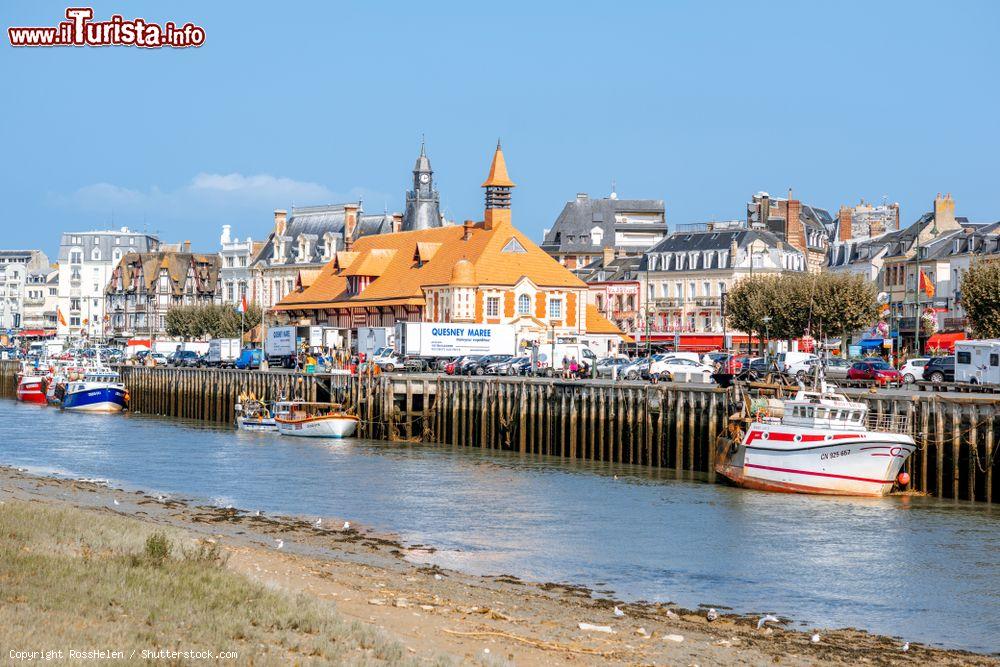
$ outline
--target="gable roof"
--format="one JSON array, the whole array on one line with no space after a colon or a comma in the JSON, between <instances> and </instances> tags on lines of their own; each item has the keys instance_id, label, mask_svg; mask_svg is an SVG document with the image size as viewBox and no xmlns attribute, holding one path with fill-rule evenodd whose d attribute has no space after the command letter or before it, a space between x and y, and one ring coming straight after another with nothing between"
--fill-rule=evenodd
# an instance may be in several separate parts
<instances>
[{"instance_id":1,"label":"gable roof","mask_svg":"<svg viewBox=\"0 0 1000 667\"><path fill-rule=\"evenodd\" d=\"M541 246L550 252L599 252L604 248L616 248L616 222L619 214L660 214L657 223L623 223L620 227L640 231L667 232L664 201L648 199L616 199L609 198L595 199L580 194L576 199L567 202L551 229L546 233ZM595 226L601 229L601 239L596 243L591 233Z\"/></svg>"},{"instance_id":2,"label":"gable roof","mask_svg":"<svg viewBox=\"0 0 1000 667\"><path fill-rule=\"evenodd\" d=\"M482 222L469 227L467 240L464 226L449 226L365 237L355 243L351 253L338 253L336 261L326 264L310 288L287 295L274 310L305 309L338 306L424 304L424 287L449 285L456 263L465 258L472 264L477 282L482 285L513 286L525 275L541 287L583 288L587 286L509 223L501 223L488 230ZM347 276L361 274L378 276L360 294L352 295L347 292ZM414 258L419 244L440 244L429 260L419 263ZM516 255L516 261L501 250L514 238L526 251ZM355 255L349 259L341 255Z\"/></svg>"},{"instance_id":3,"label":"gable roof","mask_svg":"<svg viewBox=\"0 0 1000 667\"><path fill-rule=\"evenodd\" d=\"M157 252L143 253L130 252L124 255L116 267L116 272L120 269L122 280L122 292L135 292L134 283L137 274L142 276L146 291L153 291L163 271L167 272L171 285L171 293L176 296L182 295L189 270L194 269L195 291L203 295L213 294L217 291L221 259L219 255L162 250ZM106 291L117 292L114 273L111 280Z\"/></svg>"}]
</instances>

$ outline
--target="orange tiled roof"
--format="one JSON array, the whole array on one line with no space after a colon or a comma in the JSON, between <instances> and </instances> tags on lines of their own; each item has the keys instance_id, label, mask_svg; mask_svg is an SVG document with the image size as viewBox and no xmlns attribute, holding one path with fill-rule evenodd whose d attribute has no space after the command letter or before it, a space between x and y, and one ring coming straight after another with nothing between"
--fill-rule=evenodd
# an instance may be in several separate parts
<instances>
[{"instance_id":1,"label":"orange tiled roof","mask_svg":"<svg viewBox=\"0 0 1000 667\"><path fill-rule=\"evenodd\" d=\"M595 305L591 304L587 304L586 309L586 321L585 328L587 334L615 334L619 335L627 342L634 342L631 338L624 334L616 325L601 314Z\"/></svg>"},{"instance_id":2,"label":"orange tiled roof","mask_svg":"<svg viewBox=\"0 0 1000 667\"><path fill-rule=\"evenodd\" d=\"M478 285L512 286L525 276L540 287L582 289L587 285L542 250L525 235L507 222L486 230L482 222L471 227L468 240L464 240L465 229L460 225L362 237L354 244L350 253L338 253L336 261L328 263L308 289L287 295L274 309L279 310L307 309L336 306L401 305L402 301L414 304L424 304L423 287L449 285L456 262L463 258L472 263ZM361 266L370 266L379 271L375 280L358 295L347 294L347 275L362 275ZM430 260L419 264L413 259L419 242L440 244ZM518 242L509 246L523 248L524 252L501 252L513 238Z\"/></svg>"},{"instance_id":3,"label":"orange tiled roof","mask_svg":"<svg viewBox=\"0 0 1000 667\"><path fill-rule=\"evenodd\" d=\"M499 141L492 161L488 176L482 187L498 186L499 187L515 187L515 185L508 176L505 160Z\"/></svg>"}]
</instances>

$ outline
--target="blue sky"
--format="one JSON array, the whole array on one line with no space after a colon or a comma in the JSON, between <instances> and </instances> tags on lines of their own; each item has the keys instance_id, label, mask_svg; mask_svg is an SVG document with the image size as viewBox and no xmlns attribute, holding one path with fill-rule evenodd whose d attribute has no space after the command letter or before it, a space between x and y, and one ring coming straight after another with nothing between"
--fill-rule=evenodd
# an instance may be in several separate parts
<instances>
[{"instance_id":1,"label":"blue sky","mask_svg":"<svg viewBox=\"0 0 1000 667\"><path fill-rule=\"evenodd\" d=\"M421 135L425 135L446 215L457 220L482 217L482 183L496 138L502 138L515 190L513 221L537 240L578 190L605 197L614 177L621 197L664 198L670 225L739 217L750 194L759 190L786 193L831 210L860 198L900 201L904 221L913 221L940 191L954 193L958 214L984 221L1000 220L1000 92L998 86L1000 2L844 2L403 3L97 2L93 4L98 20L116 13L162 23L191 21L205 27L208 41L200 49L72 48L23 49L0 46L0 76L6 90L0 110L3 247L39 247L54 253L60 230L126 225L155 230L167 241L190 239L200 249L216 249L221 223L233 224L236 235L263 238L271 228L273 208L363 199L368 211L401 210ZM66 4L5 1L0 6L3 25L56 25Z\"/></svg>"}]
</instances>

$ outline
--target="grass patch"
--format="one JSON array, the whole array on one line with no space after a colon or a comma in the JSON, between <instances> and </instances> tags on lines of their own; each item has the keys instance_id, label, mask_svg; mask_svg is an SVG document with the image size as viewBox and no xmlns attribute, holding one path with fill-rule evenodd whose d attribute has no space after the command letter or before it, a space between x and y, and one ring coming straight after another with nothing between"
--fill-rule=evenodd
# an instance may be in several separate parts
<instances>
[{"instance_id":1,"label":"grass patch","mask_svg":"<svg viewBox=\"0 0 1000 667\"><path fill-rule=\"evenodd\" d=\"M195 541L184 531L158 529L133 519L70 508L54 508L21 502L0 504L0 645L4 650L85 649L124 650L126 658L134 648L136 661L144 650L238 652L238 663L271 664L283 663L406 664L410 662L403 647L376 629L340 618L332 606L312 598L290 595L263 587L225 568L218 545Z\"/></svg>"}]
</instances>

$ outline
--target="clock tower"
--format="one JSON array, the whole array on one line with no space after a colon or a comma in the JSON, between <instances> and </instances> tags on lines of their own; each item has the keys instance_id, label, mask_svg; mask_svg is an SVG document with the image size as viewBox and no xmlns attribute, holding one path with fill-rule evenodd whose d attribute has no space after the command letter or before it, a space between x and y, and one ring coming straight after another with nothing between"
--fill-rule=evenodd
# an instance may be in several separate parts
<instances>
[{"instance_id":1,"label":"clock tower","mask_svg":"<svg viewBox=\"0 0 1000 667\"><path fill-rule=\"evenodd\" d=\"M433 188L433 173L429 160L426 155L424 143L422 140L420 154L416 161L413 173L413 189L406 194L406 209L402 227L402 231L408 231L442 226L439 205L439 193Z\"/></svg>"}]
</instances>

